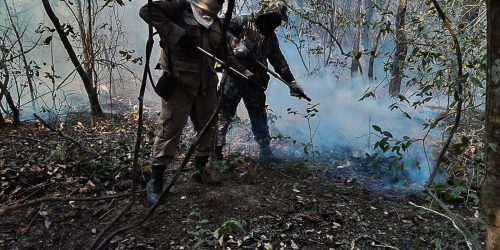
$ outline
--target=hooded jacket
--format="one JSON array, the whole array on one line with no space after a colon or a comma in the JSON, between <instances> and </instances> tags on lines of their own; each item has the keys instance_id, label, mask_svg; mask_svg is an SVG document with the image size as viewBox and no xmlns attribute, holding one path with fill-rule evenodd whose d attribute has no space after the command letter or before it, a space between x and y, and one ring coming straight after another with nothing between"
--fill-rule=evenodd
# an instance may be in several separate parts
<instances>
[{"instance_id":1,"label":"hooded jacket","mask_svg":"<svg viewBox=\"0 0 500 250\"><path fill-rule=\"evenodd\" d=\"M279 14L283 20L286 20L286 12L284 12L282 8L273 8L274 4L270 7L261 7L252 15L237 16L231 20L229 29L232 35L241 41L247 48L249 52L249 56L247 57L239 58L240 63L249 70L254 73L259 80L266 88L269 80L269 77L267 71L255 63L255 59L267 66L269 62L273 67L276 73L278 73L285 81L290 82L294 81L295 79L285 58L280 48L278 39L274 31L265 37L259 30L255 22L256 18L263 15L272 13Z\"/></svg>"}]
</instances>

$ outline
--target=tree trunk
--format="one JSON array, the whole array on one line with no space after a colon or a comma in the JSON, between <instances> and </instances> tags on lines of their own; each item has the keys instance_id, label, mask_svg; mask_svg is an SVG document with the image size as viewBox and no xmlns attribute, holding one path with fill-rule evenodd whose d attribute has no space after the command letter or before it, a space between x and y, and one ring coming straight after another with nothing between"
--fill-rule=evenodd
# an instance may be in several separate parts
<instances>
[{"instance_id":1,"label":"tree trunk","mask_svg":"<svg viewBox=\"0 0 500 250\"><path fill-rule=\"evenodd\" d=\"M73 48L56 15L53 11L51 6L48 0L42 0L43 5L46 12L49 18L53 24L69 56L71 61L76 69L83 82L89 101L91 109L91 113L93 117L103 117L104 114L100 105L98 97L97 90L94 86L92 80L92 71L86 72L79 60Z\"/></svg>"},{"instance_id":2,"label":"tree trunk","mask_svg":"<svg viewBox=\"0 0 500 250\"><path fill-rule=\"evenodd\" d=\"M487 249L495 250L500 248L500 152L500 33L492 27L499 27L500 23L500 2L496 0L488 0L487 6L488 10L488 65L486 105L486 118L487 152L486 174L482 191L482 197L481 201L484 214L486 217L488 226L487 233Z\"/></svg>"},{"instance_id":3,"label":"tree trunk","mask_svg":"<svg viewBox=\"0 0 500 250\"><path fill-rule=\"evenodd\" d=\"M6 66L4 68L5 78L3 83L0 82L0 86L1 94L6 97L5 98L7 102L8 106L12 113L12 116L14 125L19 125L21 124L20 119L20 113L19 109L16 105L9 91L8 92L8 87L10 76Z\"/></svg>"},{"instance_id":4,"label":"tree trunk","mask_svg":"<svg viewBox=\"0 0 500 250\"><path fill-rule=\"evenodd\" d=\"M5 120L1 111L1 107L0 109L0 128L4 127L6 124ZM1 102L3 98L3 90L2 92L0 88L0 106L1 106Z\"/></svg>"},{"instance_id":5,"label":"tree trunk","mask_svg":"<svg viewBox=\"0 0 500 250\"><path fill-rule=\"evenodd\" d=\"M363 4L364 8L366 11L366 19L363 23L363 27L361 39L362 43L362 50L364 51L368 51L373 50L373 45L370 38L372 34L372 30L371 30L373 26L372 24L373 14L374 9L373 8L373 4L371 0L363 0ZM366 65L365 66L369 64L369 58L366 56L362 57L364 58L362 65Z\"/></svg>"},{"instance_id":6,"label":"tree trunk","mask_svg":"<svg viewBox=\"0 0 500 250\"><path fill-rule=\"evenodd\" d=\"M379 45L382 34L382 30L380 30L377 34L375 40L371 49L370 56L368 64L368 77L369 81L373 81L374 79L374 62L376 57L377 57Z\"/></svg>"},{"instance_id":7,"label":"tree trunk","mask_svg":"<svg viewBox=\"0 0 500 250\"><path fill-rule=\"evenodd\" d=\"M361 66L360 62L361 62L362 57L360 53L361 39L361 35L363 28L362 22L360 19L359 22L356 26L356 29L355 34L353 40L353 49L352 53L351 72L351 77L354 77L359 75L362 74ZM358 3L357 14L357 18L361 18L363 0L359 0Z\"/></svg>"},{"instance_id":8,"label":"tree trunk","mask_svg":"<svg viewBox=\"0 0 500 250\"><path fill-rule=\"evenodd\" d=\"M407 9L407 0L399 0L398 11L396 17L396 44L394 58L392 65L391 78L389 89L390 95L398 95L400 92L403 70L402 70L407 53L407 49L405 33L405 16Z\"/></svg>"},{"instance_id":9,"label":"tree trunk","mask_svg":"<svg viewBox=\"0 0 500 250\"><path fill-rule=\"evenodd\" d=\"M4 127L6 125L5 120L1 112L0 113L0 128Z\"/></svg>"}]
</instances>

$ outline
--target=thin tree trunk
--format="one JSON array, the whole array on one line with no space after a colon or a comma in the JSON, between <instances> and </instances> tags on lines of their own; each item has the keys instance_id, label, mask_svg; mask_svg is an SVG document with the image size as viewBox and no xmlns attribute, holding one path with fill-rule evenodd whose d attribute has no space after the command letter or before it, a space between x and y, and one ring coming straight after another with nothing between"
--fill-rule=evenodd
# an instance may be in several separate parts
<instances>
[{"instance_id":1,"label":"thin tree trunk","mask_svg":"<svg viewBox=\"0 0 500 250\"><path fill-rule=\"evenodd\" d=\"M368 75L369 81L373 81L374 79L374 62L376 57L377 57L379 46L380 40L382 35L382 31L379 31L376 38L375 39L374 44L371 51L369 60L368 65Z\"/></svg>"},{"instance_id":2,"label":"thin tree trunk","mask_svg":"<svg viewBox=\"0 0 500 250\"><path fill-rule=\"evenodd\" d=\"M487 145L487 153L486 174L483 186L481 200L483 211L486 217L488 226L487 233L487 249L493 250L500 249L500 153L500 59L500 33L493 27L499 27L500 23L500 2L496 0L488 0L487 6L488 10L488 71L487 82L488 80L486 99L486 119Z\"/></svg>"},{"instance_id":3,"label":"thin tree trunk","mask_svg":"<svg viewBox=\"0 0 500 250\"><path fill-rule=\"evenodd\" d=\"M5 120L1 112L0 113L0 128L4 127L6 124Z\"/></svg>"},{"instance_id":4,"label":"thin tree trunk","mask_svg":"<svg viewBox=\"0 0 500 250\"><path fill-rule=\"evenodd\" d=\"M360 62L361 60L360 51L361 39L361 35L363 27L362 22L360 19L358 24L357 24L355 33L353 41L353 50L352 54L351 71L351 77L353 77L357 76L361 73L362 74L361 66ZM363 0L358 0L357 18L361 18Z\"/></svg>"},{"instance_id":5,"label":"thin tree trunk","mask_svg":"<svg viewBox=\"0 0 500 250\"><path fill-rule=\"evenodd\" d=\"M4 67L5 78L3 83L0 82L0 89L7 102L8 106L12 113L12 116L14 125L19 125L21 124L20 119L20 113L19 109L16 105L9 91L8 90L8 86L10 78L9 71L8 73L7 67Z\"/></svg>"},{"instance_id":6,"label":"thin tree trunk","mask_svg":"<svg viewBox=\"0 0 500 250\"><path fill-rule=\"evenodd\" d=\"M13 16L7 4L7 0L4 0L4 2L6 9L10 22L18 43L19 44L20 54L23 63L27 81L27 84L29 88L31 97L32 105L33 109L37 108L36 107L33 79L33 75L31 71L30 67L27 61L26 54L22 41L22 36L19 32L17 28L16 24L13 19Z\"/></svg>"},{"instance_id":7,"label":"thin tree trunk","mask_svg":"<svg viewBox=\"0 0 500 250\"><path fill-rule=\"evenodd\" d=\"M366 51L373 50L373 47L370 39L372 31L371 32L372 27L373 11L373 5L372 0L362 0L364 1L363 5L365 10L366 10L366 19L363 23L362 38L362 51ZM363 65L369 65L369 60L367 56L363 57Z\"/></svg>"},{"instance_id":8,"label":"thin tree trunk","mask_svg":"<svg viewBox=\"0 0 500 250\"><path fill-rule=\"evenodd\" d=\"M89 101L91 108L91 112L92 116L97 117L103 117L104 115L98 99L97 91L93 84L91 75L93 71L86 72L79 60L73 48L56 15L53 11L51 6L48 0L42 0L43 5L46 12L49 18L52 22L69 56L71 61L76 69L83 82Z\"/></svg>"},{"instance_id":9,"label":"thin tree trunk","mask_svg":"<svg viewBox=\"0 0 500 250\"><path fill-rule=\"evenodd\" d=\"M389 93L394 96L399 94L400 92L403 70L402 70L407 53L407 46L405 42L406 38L405 33L405 16L407 9L407 0L399 0L398 10L396 18L396 47L395 49L394 60L392 64L391 79L389 89Z\"/></svg>"},{"instance_id":10,"label":"thin tree trunk","mask_svg":"<svg viewBox=\"0 0 500 250\"><path fill-rule=\"evenodd\" d=\"M6 124L5 120L1 111L1 108L0 111L0 128L4 127ZM1 102L3 98L3 92L0 88L0 105L1 107Z\"/></svg>"}]
</instances>

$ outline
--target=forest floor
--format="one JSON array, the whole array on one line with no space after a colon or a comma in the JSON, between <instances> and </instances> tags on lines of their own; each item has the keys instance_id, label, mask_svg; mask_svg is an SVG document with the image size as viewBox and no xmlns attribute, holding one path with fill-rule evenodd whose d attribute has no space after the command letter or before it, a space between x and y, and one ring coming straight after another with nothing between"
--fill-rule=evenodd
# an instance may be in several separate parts
<instances>
[{"instance_id":1,"label":"forest floor","mask_svg":"<svg viewBox=\"0 0 500 250\"><path fill-rule=\"evenodd\" d=\"M107 247L112 249L368 249L467 249L463 236L453 226L451 221L440 215L418 207L422 206L443 213L423 192L413 189L370 189L365 180L376 177L372 174L357 176L339 174L328 166L340 166L331 162L304 163L294 160L287 160L279 164L255 161L252 155L230 155L223 165L225 171L218 171L217 177L224 181L221 187L200 186L190 181L190 171L183 172L166 201L143 226L115 236ZM58 122L57 128L79 141L82 147L63 139L37 122L27 123L21 127L4 129L0 134L0 173L1 177L0 208L23 203L41 197L99 197L126 193L130 188L133 147L137 116L131 114L111 116L91 126L87 120L77 115ZM127 196L107 200L47 202L0 213L0 249L83 249L89 246L102 229L130 202ZM484 242L484 222L478 214L478 205L471 201L458 201L448 205L476 237L479 242ZM143 217L149 207L142 191L133 207L114 225L114 229ZM146 159L151 146L154 119L146 119L145 140L142 156ZM350 159L350 167L366 168L366 159ZM142 173L138 187L143 191L146 177ZM176 171L172 168L168 173L169 180ZM212 171L221 170L219 162ZM347 159L335 159L345 163Z\"/></svg>"}]
</instances>

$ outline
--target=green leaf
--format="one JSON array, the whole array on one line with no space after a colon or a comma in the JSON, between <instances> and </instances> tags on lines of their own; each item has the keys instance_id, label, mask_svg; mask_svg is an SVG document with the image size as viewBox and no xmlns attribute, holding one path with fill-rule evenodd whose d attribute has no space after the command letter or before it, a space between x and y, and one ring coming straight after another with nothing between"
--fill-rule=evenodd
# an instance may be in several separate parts
<instances>
[{"instance_id":1,"label":"green leaf","mask_svg":"<svg viewBox=\"0 0 500 250\"><path fill-rule=\"evenodd\" d=\"M235 232L239 230L240 231L244 231L247 225L246 221L242 220L235 220L231 219L222 224L221 226L214 231L213 236L217 239L218 239L223 235L229 233Z\"/></svg>"},{"instance_id":2,"label":"green leaf","mask_svg":"<svg viewBox=\"0 0 500 250\"><path fill-rule=\"evenodd\" d=\"M44 45L49 45L51 42L53 38L53 36L48 36L44 41Z\"/></svg>"},{"instance_id":3,"label":"green leaf","mask_svg":"<svg viewBox=\"0 0 500 250\"><path fill-rule=\"evenodd\" d=\"M375 98L376 97L374 93L372 92L368 92L364 94L358 101L362 101L367 98L371 97Z\"/></svg>"},{"instance_id":4,"label":"green leaf","mask_svg":"<svg viewBox=\"0 0 500 250\"><path fill-rule=\"evenodd\" d=\"M382 133L382 129L378 126L376 125L372 125L372 128L376 131L380 133Z\"/></svg>"},{"instance_id":5,"label":"green leaf","mask_svg":"<svg viewBox=\"0 0 500 250\"><path fill-rule=\"evenodd\" d=\"M360 52L358 52L355 57L355 60L358 61L359 61L360 57L361 59L362 53Z\"/></svg>"},{"instance_id":6,"label":"green leaf","mask_svg":"<svg viewBox=\"0 0 500 250\"><path fill-rule=\"evenodd\" d=\"M390 132L386 131L383 131L383 135L389 137L389 138L393 138L393 136Z\"/></svg>"},{"instance_id":7,"label":"green leaf","mask_svg":"<svg viewBox=\"0 0 500 250\"><path fill-rule=\"evenodd\" d=\"M453 167L453 172L457 173L461 173L465 171L466 167L462 164L458 164Z\"/></svg>"}]
</instances>

